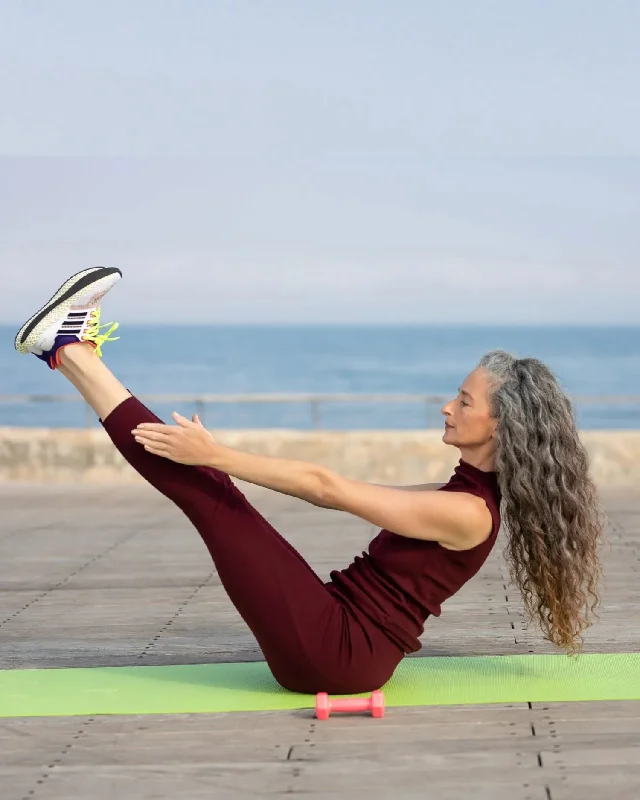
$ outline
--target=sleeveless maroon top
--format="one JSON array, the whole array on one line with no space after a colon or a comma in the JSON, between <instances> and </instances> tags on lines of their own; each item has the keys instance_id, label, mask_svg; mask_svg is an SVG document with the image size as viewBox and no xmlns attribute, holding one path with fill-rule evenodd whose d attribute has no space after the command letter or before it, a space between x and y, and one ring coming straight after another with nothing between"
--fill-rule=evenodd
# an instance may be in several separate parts
<instances>
[{"instance_id":1,"label":"sleeveless maroon top","mask_svg":"<svg viewBox=\"0 0 640 800\"><path fill-rule=\"evenodd\" d=\"M383 629L388 636L408 653L418 651L421 647L418 637L424 632L424 624L429 615L440 616L442 603L454 594L479 571L495 544L500 526L500 494L496 472L483 471L461 460L449 482L437 491L463 492L479 496L485 501L493 519L492 530L487 540L471 549L463 551L448 550L437 542L404 537L383 529L370 543L368 552L363 552L362 557L356 556L352 564L344 570L331 572L328 588L358 616L360 611Z\"/></svg>"}]
</instances>

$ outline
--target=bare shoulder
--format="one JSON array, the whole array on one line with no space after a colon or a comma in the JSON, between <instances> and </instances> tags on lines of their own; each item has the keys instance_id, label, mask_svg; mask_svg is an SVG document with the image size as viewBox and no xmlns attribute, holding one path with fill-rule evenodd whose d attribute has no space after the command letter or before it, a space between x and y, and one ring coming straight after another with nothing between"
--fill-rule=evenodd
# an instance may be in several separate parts
<instances>
[{"instance_id":1,"label":"bare shoulder","mask_svg":"<svg viewBox=\"0 0 640 800\"><path fill-rule=\"evenodd\" d=\"M486 541L492 533L493 527L493 519L490 509L483 498L467 492L442 492L441 495L448 498L448 502L457 519L459 536L452 540L439 542L446 549L461 551L470 550Z\"/></svg>"},{"instance_id":2,"label":"bare shoulder","mask_svg":"<svg viewBox=\"0 0 640 800\"><path fill-rule=\"evenodd\" d=\"M451 549L460 550L470 549L480 543L490 535L492 524L491 515L484 501L473 495L458 492L434 491L443 484L432 484L433 489L416 489L409 491L404 488L378 485L356 481L327 472L326 487L320 505L353 514L378 527L409 538L434 540Z\"/></svg>"}]
</instances>

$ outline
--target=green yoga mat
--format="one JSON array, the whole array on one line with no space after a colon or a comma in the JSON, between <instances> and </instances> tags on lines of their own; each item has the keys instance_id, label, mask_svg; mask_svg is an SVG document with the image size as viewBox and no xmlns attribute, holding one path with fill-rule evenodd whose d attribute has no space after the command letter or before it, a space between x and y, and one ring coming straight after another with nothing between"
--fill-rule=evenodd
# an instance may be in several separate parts
<instances>
[{"instance_id":1,"label":"green yoga mat","mask_svg":"<svg viewBox=\"0 0 640 800\"><path fill-rule=\"evenodd\" d=\"M314 696L291 693L278 686L265 663L249 663L171 666L14 670L0 670L0 717L100 715L105 714L156 714L278 710L314 708ZM407 658L399 666L391 680L384 687L386 706L408 706L603 700L640 700L640 653L629 654L585 655L573 659L563 655L472 657Z\"/></svg>"}]
</instances>

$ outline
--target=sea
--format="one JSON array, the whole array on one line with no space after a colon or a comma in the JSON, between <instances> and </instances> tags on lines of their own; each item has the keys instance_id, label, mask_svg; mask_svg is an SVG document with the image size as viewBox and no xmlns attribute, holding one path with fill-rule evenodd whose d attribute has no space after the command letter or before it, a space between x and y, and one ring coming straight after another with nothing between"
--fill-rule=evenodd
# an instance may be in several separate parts
<instances>
[{"instance_id":1,"label":"sea","mask_svg":"<svg viewBox=\"0 0 640 800\"><path fill-rule=\"evenodd\" d=\"M519 357L534 356L545 362L555 373L569 396L601 396L597 402L577 403L577 423L583 429L640 429L640 327L618 327L310 326L139 326L124 324L119 329L120 341L104 345L105 361L126 386L164 419L174 410L188 416L200 409L209 428L319 428L334 430L439 428L443 424L438 405L419 402L322 402L315 411L309 403L234 403L197 405L194 398L199 395L308 394L367 394L454 395L464 378L486 351L502 348ZM82 427L96 424L83 403L54 399L60 395L75 399L75 390L58 374L33 357L18 355L13 348L14 327L0 327L0 426L51 427ZM636 396L631 402L602 402L602 396ZM154 400L151 395L183 395L183 400ZM7 398L16 395L38 396L30 401Z\"/></svg>"}]
</instances>

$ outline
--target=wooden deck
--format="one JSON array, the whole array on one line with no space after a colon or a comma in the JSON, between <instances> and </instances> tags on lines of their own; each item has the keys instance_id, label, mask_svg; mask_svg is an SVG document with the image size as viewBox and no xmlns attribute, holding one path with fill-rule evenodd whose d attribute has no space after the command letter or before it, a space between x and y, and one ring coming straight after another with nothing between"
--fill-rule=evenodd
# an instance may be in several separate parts
<instances>
[{"instance_id":1,"label":"wooden deck","mask_svg":"<svg viewBox=\"0 0 640 800\"><path fill-rule=\"evenodd\" d=\"M297 793L329 798L436 798L440 800L587 800L640 797L640 702L390 709L383 720L355 716L319 723L310 711L240 714L25 719L0 719L0 796L3 800L212 798L272 797ZM227 599L198 536L171 504L148 487L37 487L0 485L0 668L169 664L262 659L254 639ZM446 605L441 618L428 621L422 655L515 654L554 652L523 626L520 600L508 583L504 563L497 549L478 577ZM640 492L605 490L610 520L603 619L587 635L587 652L640 651ZM368 543L371 527L336 512L315 509L290 498L243 487L261 511L297 546L324 578L331 568L347 564Z\"/></svg>"}]
</instances>

